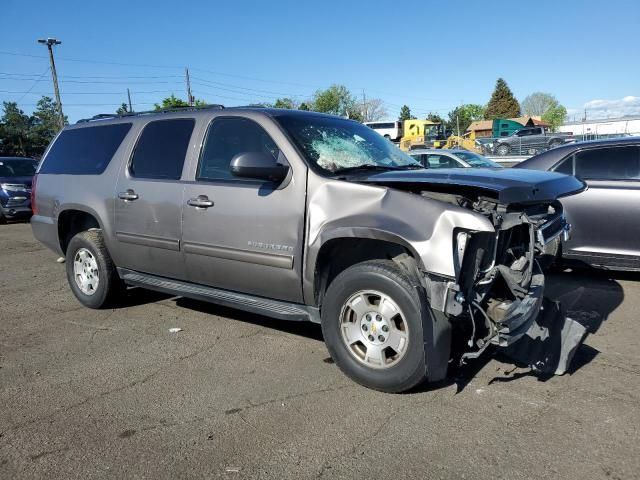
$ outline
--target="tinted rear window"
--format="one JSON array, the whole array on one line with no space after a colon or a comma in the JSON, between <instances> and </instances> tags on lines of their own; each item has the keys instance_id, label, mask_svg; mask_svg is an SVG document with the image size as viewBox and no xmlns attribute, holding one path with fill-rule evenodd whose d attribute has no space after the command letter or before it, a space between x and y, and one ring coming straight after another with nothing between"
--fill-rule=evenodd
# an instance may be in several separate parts
<instances>
[{"instance_id":1,"label":"tinted rear window","mask_svg":"<svg viewBox=\"0 0 640 480\"><path fill-rule=\"evenodd\" d=\"M580 178L584 179L603 180L636 180L640 179L640 148L633 146L626 146L624 147L607 147L581 151L576 153L575 158L575 175Z\"/></svg>"},{"instance_id":2,"label":"tinted rear window","mask_svg":"<svg viewBox=\"0 0 640 480\"><path fill-rule=\"evenodd\" d=\"M63 131L58 137L45 158L39 173L46 174L62 174L85 175L101 174L106 168L131 127L131 123L120 123L110 125L94 126Z\"/></svg>"},{"instance_id":3,"label":"tinted rear window","mask_svg":"<svg viewBox=\"0 0 640 480\"><path fill-rule=\"evenodd\" d=\"M194 119L172 119L168 120L153 121L146 125L138 141L130 166L130 173L137 178L174 179L180 179L184 162L190 139L195 123Z\"/></svg>"}]
</instances>

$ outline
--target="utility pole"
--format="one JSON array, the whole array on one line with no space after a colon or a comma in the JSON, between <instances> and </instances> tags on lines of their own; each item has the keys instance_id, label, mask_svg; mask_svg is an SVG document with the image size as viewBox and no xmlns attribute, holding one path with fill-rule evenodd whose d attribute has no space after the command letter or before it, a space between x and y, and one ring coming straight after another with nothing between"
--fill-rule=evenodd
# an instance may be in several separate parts
<instances>
[{"instance_id":1,"label":"utility pole","mask_svg":"<svg viewBox=\"0 0 640 480\"><path fill-rule=\"evenodd\" d=\"M362 94L363 100L363 108L362 112L363 118L363 122L369 121L368 116L366 101L366 98L365 93L363 88Z\"/></svg>"},{"instance_id":2,"label":"utility pole","mask_svg":"<svg viewBox=\"0 0 640 480\"><path fill-rule=\"evenodd\" d=\"M459 117L460 116L456 115L457 132L457 135L460 136L460 130Z\"/></svg>"},{"instance_id":3,"label":"utility pole","mask_svg":"<svg viewBox=\"0 0 640 480\"><path fill-rule=\"evenodd\" d=\"M194 99L192 95L190 80L188 67L185 67L186 80L187 92L187 100L190 106L193 106L194 102Z\"/></svg>"},{"instance_id":4,"label":"utility pole","mask_svg":"<svg viewBox=\"0 0 640 480\"><path fill-rule=\"evenodd\" d=\"M133 111L131 97L129 88L127 88L127 92L129 107L129 112L133 113Z\"/></svg>"},{"instance_id":5,"label":"utility pole","mask_svg":"<svg viewBox=\"0 0 640 480\"><path fill-rule=\"evenodd\" d=\"M48 38L46 39L39 39L38 42L47 46L49 54L50 63L54 88L55 98L56 96L57 107L59 118L59 125L61 129L64 127L64 118L60 96L58 84L57 74L55 65L53 53L53 45L60 45L62 42L54 38Z\"/></svg>"}]
</instances>

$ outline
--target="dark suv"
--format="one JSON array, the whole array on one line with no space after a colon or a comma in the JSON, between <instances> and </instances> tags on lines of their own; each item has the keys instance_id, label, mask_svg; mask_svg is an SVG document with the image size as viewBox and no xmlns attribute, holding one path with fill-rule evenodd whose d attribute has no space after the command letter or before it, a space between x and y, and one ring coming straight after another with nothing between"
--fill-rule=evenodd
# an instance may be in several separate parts
<instances>
[{"instance_id":1,"label":"dark suv","mask_svg":"<svg viewBox=\"0 0 640 480\"><path fill-rule=\"evenodd\" d=\"M13 219L28 218L32 215L31 204L31 194L32 178L36 171L37 163L34 159L17 157L0 157L0 224L4 224L8 220Z\"/></svg>"},{"instance_id":2,"label":"dark suv","mask_svg":"<svg viewBox=\"0 0 640 480\"><path fill-rule=\"evenodd\" d=\"M66 127L53 142L40 165L34 190L33 232L37 238L66 259L66 271L71 289L82 304L96 309L116 300L127 284L200 299L282 319L321 322L325 342L337 365L350 377L371 388L393 392L404 391L424 380L436 381L446 376L454 325L469 325L469 355L475 357L490 345L508 346L521 337L539 313L545 280L535 260L546 244L567 230L558 197L581 191L585 185L576 178L559 174L498 169L454 169L428 170L369 128L355 121L315 113L276 109L211 107L162 113L101 117Z\"/></svg>"}]
</instances>

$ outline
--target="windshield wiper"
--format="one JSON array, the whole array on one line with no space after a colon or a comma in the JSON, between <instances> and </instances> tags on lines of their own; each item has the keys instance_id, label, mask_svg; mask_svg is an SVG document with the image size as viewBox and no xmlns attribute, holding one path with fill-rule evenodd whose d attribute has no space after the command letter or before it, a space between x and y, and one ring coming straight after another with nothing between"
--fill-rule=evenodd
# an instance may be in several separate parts
<instances>
[{"instance_id":1,"label":"windshield wiper","mask_svg":"<svg viewBox=\"0 0 640 480\"><path fill-rule=\"evenodd\" d=\"M418 164L412 164L401 166L391 166L368 164L367 164L357 166L340 168L332 173L336 174L341 174L354 172L361 171L384 171L395 170L416 169L420 169L425 168Z\"/></svg>"}]
</instances>

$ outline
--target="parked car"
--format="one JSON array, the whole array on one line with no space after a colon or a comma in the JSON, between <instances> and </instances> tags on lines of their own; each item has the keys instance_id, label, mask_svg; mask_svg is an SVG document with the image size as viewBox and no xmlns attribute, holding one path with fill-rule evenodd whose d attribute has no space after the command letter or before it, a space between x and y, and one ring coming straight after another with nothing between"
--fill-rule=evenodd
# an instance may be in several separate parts
<instances>
[{"instance_id":1,"label":"parked car","mask_svg":"<svg viewBox=\"0 0 640 480\"><path fill-rule=\"evenodd\" d=\"M399 121L378 121L374 122L365 122L364 124L378 133L384 137L394 142L398 142L403 135L403 122Z\"/></svg>"},{"instance_id":2,"label":"parked car","mask_svg":"<svg viewBox=\"0 0 640 480\"><path fill-rule=\"evenodd\" d=\"M516 131L509 136L496 138L487 145L491 150L492 153L502 156L538 153L553 148L557 147L563 144L575 141L572 135L564 133L552 133L543 127L537 126L532 127L525 127Z\"/></svg>"},{"instance_id":3,"label":"parked car","mask_svg":"<svg viewBox=\"0 0 640 480\"><path fill-rule=\"evenodd\" d=\"M488 168L502 168L501 165L477 153L460 149L419 149L408 151L409 155L426 168L432 169L437 168L467 168L471 167Z\"/></svg>"},{"instance_id":4,"label":"parked car","mask_svg":"<svg viewBox=\"0 0 640 480\"><path fill-rule=\"evenodd\" d=\"M562 199L567 219L573 226L572 238L562 244L558 255L566 259L578 260L589 265L613 269L640 270L640 192L640 136L575 143L545 152L522 162L514 167L558 172L576 176L586 182L588 189L580 194Z\"/></svg>"},{"instance_id":5,"label":"parked car","mask_svg":"<svg viewBox=\"0 0 640 480\"><path fill-rule=\"evenodd\" d=\"M0 157L0 224L5 224L7 220L14 219L27 218L31 216L31 192L32 178L36 171L37 163L34 159L17 157Z\"/></svg>"},{"instance_id":6,"label":"parked car","mask_svg":"<svg viewBox=\"0 0 640 480\"><path fill-rule=\"evenodd\" d=\"M585 185L573 177L553 173L504 169L428 170L372 130L355 121L327 115L293 110L212 107L165 113L103 117L65 127L45 155L36 177L32 226L35 237L65 259L70 288L81 303L95 309L116 301L127 284L225 305L282 319L319 322L331 356L346 375L369 387L393 393L406 390L425 380L436 381L446 376L454 324L475 325L468 341L471 356L478 356L489 345L508 346L520 338L537 317L541 305L544 277L535 264L536 252L567 229L557 198L581 191Z\"/></svg>"}]
</instances>

